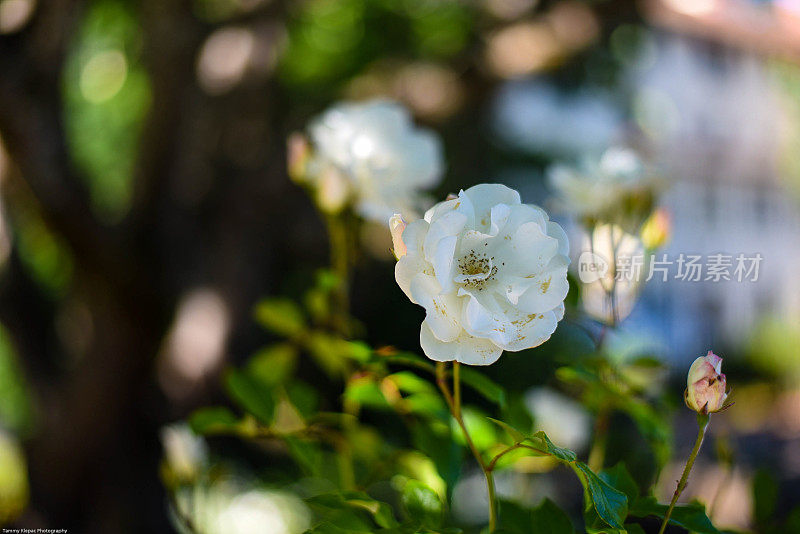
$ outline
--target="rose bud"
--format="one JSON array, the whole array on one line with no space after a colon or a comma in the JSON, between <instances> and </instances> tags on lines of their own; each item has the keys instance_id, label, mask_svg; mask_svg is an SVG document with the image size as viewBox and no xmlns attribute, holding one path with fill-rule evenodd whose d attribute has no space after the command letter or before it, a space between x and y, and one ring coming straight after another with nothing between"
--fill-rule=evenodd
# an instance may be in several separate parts
<instances>
[{"instance_id":1,"label":"rose bud","mask_svg":"<svg viewBox=\"0 0 800 534\"><path fill-rule=\"evenodd\" d=\"M400 214L394 214L389 221L389 225L392 237L393 245L393 252L397 260L406 255L408 249L402 239L402 235L407 225Z\"/></svg>"},{"instance_id":2,"label":"rose bud","mask_svg":"<svg viewBox=\"0 0 800 534\"><path fill-rule=\"evenodd\" d=\"M665 208L660 208L653 212L645 222L640 232L640 236L643 243L648 250L654 250L662 247L669 241L671 233L671 218L669 213Z\"/></svg>"},{"instance_id":3,"label":"rose bud","mask_svg":"<svg viewBox=\"0 0 800 534\"><path fill-rule=\"evenodd\" d=\"M288 171L290 178L298 182L302 182L305 178L306 166L310 158L311 149L305 136L296 132L290 135L287 142L287 155Z\"/></svg>"},{"instance_id":4,"label":"rose bud","mask_svg":"<svg viewBox=\"0 0 800 534\"><path fill-rule=\"evenodd\" d=\"M725 375L721 373L722 358L709 351L706 356L697 358L693 363L689 371L687 379L687 388L685 394L685 403L691 409L701 414L715 413L727 407L725 403L727 396L726 387L727 387Z\"/></svg>"}]
</instances>

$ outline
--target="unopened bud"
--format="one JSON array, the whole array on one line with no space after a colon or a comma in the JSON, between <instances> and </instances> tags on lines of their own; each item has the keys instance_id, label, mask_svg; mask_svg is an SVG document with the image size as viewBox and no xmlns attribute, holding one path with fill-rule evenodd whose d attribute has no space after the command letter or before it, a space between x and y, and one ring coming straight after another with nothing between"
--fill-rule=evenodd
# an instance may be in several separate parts
<instances>
[{"instance_id":1,"label":"unopened bud","mask_svg":"<svg viewBox=\"0 0 800 534\"><path fill-rule=\"evenodd\" d=\"M407 254L407 248L402 239L402 235L407 225L400 214L394 214L389 221L389 225L393 243L393 249L395 257L399 260L402 257Z\"/></svg>"},{"instance_id":2,"label":"unopened bud","mask_svg":"<svg viewBox=\"0 0 800 534\"><path fill-rule=\"evenodd\" d=\"M707 414L717 412L727 407L725 403L727 396L726 376L721 373L722 358L709 351L706 356L697 358L692 364L687 377L687 388L685 392L685 403L691 409L701 414Z\"/></svg>"},{"instance_id":3,"label":"unopened bud","mask_svg":"<svg viewBox=\"0 0 800 534\"><path fill-rule=\"evenodd\" d=\"M654 250L663 247L669 240L671 236L671 218L669 212L664 208L660 208L653 212L643 225L640 233L643 244L649 250Z\"/></svg>"},{"instance_id":4,"label":"unopened bud","mask_svg":"<svg viewBox=\"0 0 800 534\"><path fill-rule=\"evenodd\" d=\"M316 185L316 201L318 206L323 212L334 215L340 212L347 204L351 193L348 179L334 166L329 165L322 170Z\"/></svg>"},{"instance_id":5,"label":"unopened bud","mask_svg":"<svg viewBox=\"0 0 800 534\"><path fill-rule=\"evenodd\" d=\"M295 132L290 135L287 142L287 159L288 173L291 179L298 182L304 181L305 177L307 164L310 157L311 149L306 137L300 133Z\"/></svg>"}]
</instances>

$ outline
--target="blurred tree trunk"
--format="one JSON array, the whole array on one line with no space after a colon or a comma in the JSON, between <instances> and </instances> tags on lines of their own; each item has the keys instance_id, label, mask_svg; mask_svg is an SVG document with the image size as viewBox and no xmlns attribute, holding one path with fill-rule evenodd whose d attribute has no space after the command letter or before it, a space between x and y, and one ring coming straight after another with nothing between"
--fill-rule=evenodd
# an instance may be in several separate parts
<instances>
[{"instance_id":1,"label":"blurred tree trunk","mask_svg":"<svg viewBox=\"0 0 800 534\"><path fill-rule=\"evenodd\" d=\"M158 427L173 415L153 382L153 364L178 297L198 284L217 288L233 311L235 325L243 322L254 299L265 290L271 262L268 244L275 222L293 208L285 190L281 136L273 135L275 92L262 84L241 87L235 95L213 98L202 93L195 82L195 56L209 29L191 15L191 1L153 0L140 2L147 64L153 89L153 103L140 146L134 204L129 216L118 225L106 226L95 218L84 183L71 166L62 122L61 73L66 52L84 3L76 0L40 1L34 20L21 33L0 38L0 133L19 174L9 186L14 200L34 204L52 230L63 238L73 253L75 268L69 298L82 304L90 313L93 336L84 356L66 371L53 362L64 356L43 353L62 349L30 341L30 322L10 320L25 359L48 360L43 364L27 365L41 395L42 421L29 450L34 508L48 527L64 527L93 532L154 530L165 528L164 501L157 478ZM259 150L245 165L236 165L226 152L226 136L239 135L244 127L250 134L247 144ZM0 306L3 316L14 315L22 292L35 292L19 269L12 269L14 276ZM210 187L204 198L187 203L176 191L209 173ZM27 311L40 325L53 323ZM124 495L136 504L114 502ZM141 509L137 517L124 516L127 511ZM274 11L254 15L275 18ZM35 376L43 368L49 369L46 376Z\"/></svg>"}]
</instances>

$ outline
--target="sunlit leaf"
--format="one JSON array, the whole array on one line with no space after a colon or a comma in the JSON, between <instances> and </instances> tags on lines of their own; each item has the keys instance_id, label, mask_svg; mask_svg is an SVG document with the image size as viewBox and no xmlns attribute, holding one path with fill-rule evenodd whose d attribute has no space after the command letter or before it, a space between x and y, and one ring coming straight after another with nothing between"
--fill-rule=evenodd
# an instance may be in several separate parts
<instances>
[{"instance_id":1,"label":"sunlit leaf","mask_svg":"<svg viewBox=\"0 0 800 534\"><path fill-rule=\"evenodd\" d=\"M196 410L189 418L189 424L193 431L198 434L205 434L222 433L234 431L239 422L238 417L227 408L223 407L207 407Z\"/></svg>"},{"instance_id":2,"label":"sunlit leaf","mask_svg":"<svg viewBox=\"0 0 800 534\"><path fill-rule=\"evenodd\" d=\"M263 349L256 353L249 361L247 365L249 372L258 376L261 381L272 386L285 382L294 370L298 354L297 348L287 343L273 345Z\"/></svg>"},{"instance_id":3,"label":"sunlit leaf","mask_svg":"<svg viewBox=\"0 0 800 534\"><path fill-rule=\"evenodd\" d=\"M404 510L409 519L426 528L437 528L441 525L443 518L443 505L437 493L432 489L421 482L414 480L409 480L405 485L402 492L402 502Z\"/></svg>"},{"instance_id":4,"label":"sunlit leaf","mask_svg":"<svg viewBox=\"0 0 800 534\"><path fill-rule=\"evenodd\" d=\"M225 374L225 382L226 388L231 397L246 411L254 415L262 424L269 425L272 421L274 416L275 404L271 388L255 376L234 368L229 368Z\"/></svg>"},{"instance_id":5,"label":"sunlit leaf","mask_svg":"<svg viewBox=\"0 0 800 534\"><path fill-rule=\"evenodd\" d=\"M358 405L369 407L375 409L383 409L390 410L392 408L382 391L376 377L372 375L365 375L351 379L347 384L344 394L345 399Z\"/></svg>"},{"instance_id":6,"label":"sunlit leaf","mask_svg":"<svg viewBox=\"0 0 800 534\"><path fill-rule=\"evenodd\" d=\"M291 337L295 336L303 332L306 328L306 322L302 311L298 305L289 299L281 298L264 299L255 306L254 313L256 321L269 331L282 336Z\"/></svg>"}]
</instances>

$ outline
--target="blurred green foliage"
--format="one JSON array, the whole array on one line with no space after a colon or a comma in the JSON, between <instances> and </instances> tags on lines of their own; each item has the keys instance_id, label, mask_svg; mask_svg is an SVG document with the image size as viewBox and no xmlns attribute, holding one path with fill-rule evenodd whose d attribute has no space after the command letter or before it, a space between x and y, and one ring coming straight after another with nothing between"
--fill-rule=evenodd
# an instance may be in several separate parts
<instances>
[{"instance_id":1,"label":"blurred green foliage","mask_svg":"<svg viewBox=\"0 0 800 534\"><path fill-rule=\"evenodd\" d=\"M280 77L291 89L330 94L331 87L325 84L340 81L357 73L368 63L385 57L406 57L434 59L450 58L462 51L472 36L474 20L474 7L469 3L446 0L433 2L426 0L313 0L291 5L288 29L288 44L280 65Z\"/></svg>"},{"instance_id":2,"label":"blurred green foliage","mask_svg":"<svg viewBox=\"0 0 800 534\"><path fill-rule=\"evenodd\" d=\"M25 435L32 429L33 421L33 413L30 398L29 388L17 359L16 351L9 333L4 327L0 326L0 427L13 431L16 435Z\"/></svg>"},{"instance_id":3,"label":"blurred green foliage","mask_svg":"<svg viewBox=\"0 0 800 534\"><path fill-rule=\"evenodd\" d=\"M71 155L77 168L86 179L96 213L106 220L115 221L125 215L131 201L139 137L151 98L149 77L140 60L142 35L135 13L124 3L102 0L95 0L89 7L82 21L65 64L63 76L64 120Z\"/></svg>"}]
</instances>

